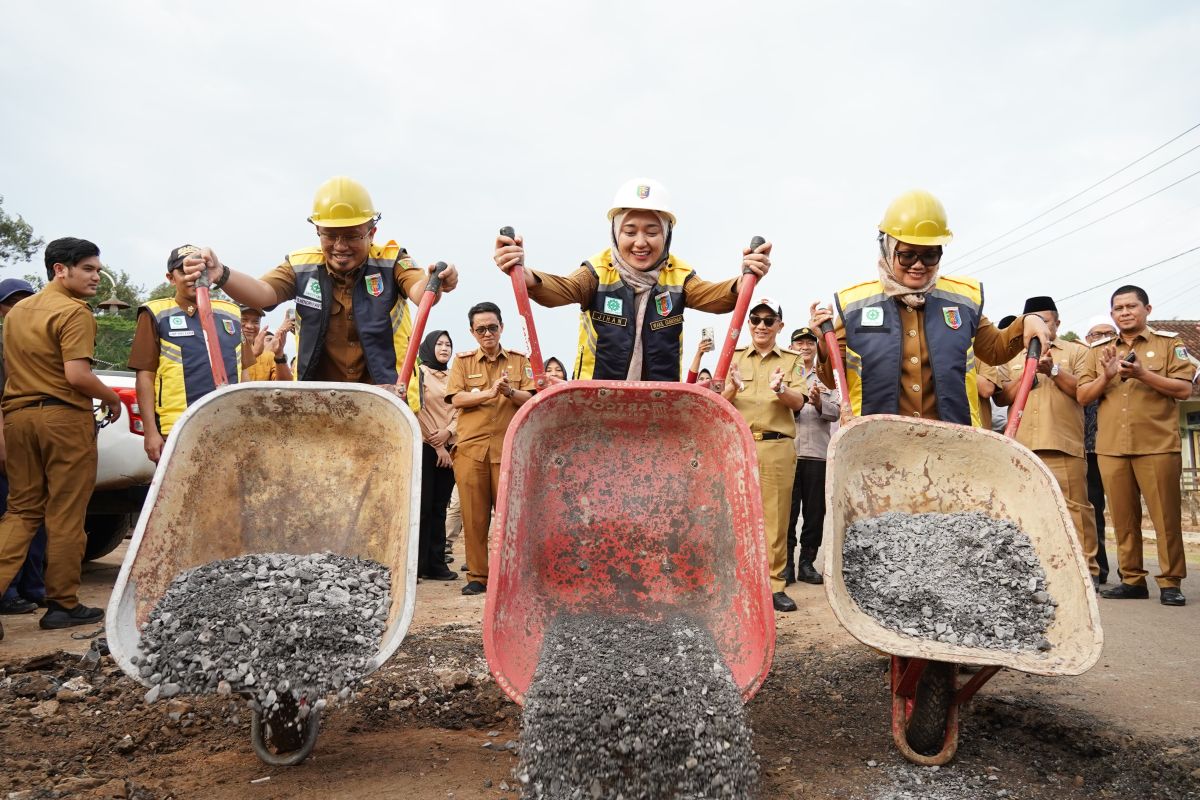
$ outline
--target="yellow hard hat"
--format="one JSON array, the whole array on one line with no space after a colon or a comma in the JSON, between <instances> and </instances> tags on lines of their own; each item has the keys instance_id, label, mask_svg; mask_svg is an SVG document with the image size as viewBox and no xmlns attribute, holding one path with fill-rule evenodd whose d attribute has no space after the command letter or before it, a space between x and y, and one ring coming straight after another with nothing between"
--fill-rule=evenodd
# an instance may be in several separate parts
<instances>
[{"instance_id":1,"label":"yellow hard hat","mask_svg":"<svg viewBox=\"0 0 1200 800\"><path fill-rule=\"evenodd\" d=\"M889 205L878 227L879 231L905 243L916 245L945 245L953 239L953 232L948 228L946 212L940 201L926 190L914 189L899 196Z\"/></svg>"},{"instance_id":2,"label":"yellow hard hat","mask_svg":"<svg viewBox=\"0 0 1200 800\"><path fill-rule=\"evenodd\" d=\"M344 176L337 176L326 181L318 188L314 197L312 213L308 221L320 227L349 227L376 221L382 216L376 211L369 194L363 185L352 179Z\"/></svg>"}]
</instances>

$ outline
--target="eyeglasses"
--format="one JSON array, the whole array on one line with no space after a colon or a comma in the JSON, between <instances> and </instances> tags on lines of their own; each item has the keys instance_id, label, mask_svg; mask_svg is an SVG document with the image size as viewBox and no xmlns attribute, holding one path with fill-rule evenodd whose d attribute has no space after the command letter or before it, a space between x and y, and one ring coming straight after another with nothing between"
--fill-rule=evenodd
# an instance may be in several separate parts
<instances>
[{"instance_id":1,"label":"eyeglasses","mask_svg":"<svg viewBox=\"0 0 1200 800\"><path fill-rule=\"evenodd\" d=\"M895 257L901 266L913 266L919 259L924 266L930 267L935 266L939 263L942 256L941 248L936 250L919 253L914 251L900 250L895 250Z\"/></svg>"},{"instance_id":2,"label":"eyeglasses","mask_svg":"<svg viewBox=\"0 0 1200 800\"><path fill-rule=\"evenodd\" d=\"M345 233L341 234L336 234L328 233L321 231L318 235L323 242L331 244L342 243L349 245L357 244L368 238L371 234L370 233L352 234Z\"/></svg>"},{"instance_id":3,"label":"eyeglasses","mask_svg":"<svg viewBox=\"0 0 1200 800\"><path fill-rule=\"evenodd\" d=\"M764 316L750 315L748 319L751 327L764 326L769 328L774 326L778 321L778 317L774 316Z\"/></svg>"},{"instance_id":4,"label":"eyeglasses","mask_svg":"<svg viewBox=\"0 0 1200 800\"><path fill-rule=\"evenodd\" d=\"M1085 338L1089 340L1102 338L1113 335L1108 331L1098 331L1094 332L1090 332L1085 335Z\"/></svg>"},{"instance_id":5,"label":"eyeglasses","mask_svg":"<svg viewBox=\"0 0 1200 800\"><path fill-rule=\"evenodd\" d=\"M499 332L501 326L494 324L490 325L480 326L473 328L473 332L477 335L481 336L489 334L495 334Z\"/></svg>"}]
</instances>

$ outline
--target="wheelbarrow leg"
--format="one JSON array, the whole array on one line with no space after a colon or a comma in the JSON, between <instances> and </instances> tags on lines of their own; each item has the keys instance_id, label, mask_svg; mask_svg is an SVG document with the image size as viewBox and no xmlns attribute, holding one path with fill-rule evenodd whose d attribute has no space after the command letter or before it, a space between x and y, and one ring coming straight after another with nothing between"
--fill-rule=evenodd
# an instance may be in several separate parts
<instances>
[{"instance_id":1,"label":"wheelbarrow leg","mask_svg":"<svg viewBox=\"0 0 1200 800\"><path fill-rule=\"evenodd\" d=\"M955 755L958 737L957 665L891 656L892 731L894 742L904 757L911 762L923 766L939 766L947 764ZM940 737L940 749L930 755L917 750L934 750ZM910 743L910 736L917 741Z\"/></svg>"},{"instance_id":2,"label":"wheelbarrow leg","mask_svg":"<svg viewBox=\"0 0 1200 800\"><path fill-rule=\"evenodd\" d=\"M294 699L284 693L290 702L281 702L273 713L263 714L256 710L252 712L251 742L256 754L264 763L274 766L293 766L302 762L311 754L318 736L320 724L320 711L312 707L303 719L297 720L298 707Z\"/></svg>"}]
</instances>

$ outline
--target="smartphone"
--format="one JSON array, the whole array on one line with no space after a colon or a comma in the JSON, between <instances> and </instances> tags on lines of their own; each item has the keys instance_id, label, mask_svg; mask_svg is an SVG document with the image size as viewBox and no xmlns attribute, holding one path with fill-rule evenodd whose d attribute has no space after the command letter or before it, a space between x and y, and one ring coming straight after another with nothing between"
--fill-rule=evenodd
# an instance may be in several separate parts
<instances>
[{"instance_id":1,"label":"smartphone","mask_svg":"<svg viewBox=\"0 0 1200 800\"><path fill-rule=\"evenodd\" d=\"M702 338L715 343L714 330L710 327L706 327L702 329Z\"/></svg>"},{"instance_id":2,"label":"smartphone","mask_svg":"<svg viewBox=\"0 0 1200 800\"><path fill-rule=\"evenodd\" d=\"M1136 352L1131 350L1122 360L1122 362L1131 364L1137 362L1137 357ZM1122 376L1121 381L1124 382L1129 378L1126 376Z\"/></svg>"},{"instance_id":3,"label":"smartphone","mask_svg":"<svg viewBox=\"0 0 1200 800\"><path fill-rule=\"evenodd\" d=\"M296 313L294 308L288 308L285 312L285 319L294 324L296 317Z\"/></svg>"}]
</instances>

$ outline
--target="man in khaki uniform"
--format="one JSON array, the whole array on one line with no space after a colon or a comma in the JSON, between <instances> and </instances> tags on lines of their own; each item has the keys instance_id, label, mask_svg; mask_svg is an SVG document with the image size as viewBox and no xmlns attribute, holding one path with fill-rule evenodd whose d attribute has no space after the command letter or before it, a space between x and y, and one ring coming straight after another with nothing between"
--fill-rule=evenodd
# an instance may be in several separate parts
<instances>
[{"instance_id":1,"label":"man in khaki uniform","mask_svg":"<svg viewBox=\"0 0 1200 800\"><path fill-rule=\"evenodd\" d=\"M293 379L292 371L285 354L286 336L295 327L292 317L288 315L273 336L262 327L262 320L265 315L263 310L244 305L240 307L243 339L243 352L254 359L250 366L244 368L241 373L242 382L259 381L289 381Z\"/></svg>"},{"instance_id":2,"label":"man in khaki uniform","mask_svg":"<svg viewBox=\"0 0 1200 800\"><path fill-rule=\"evenodd\" d=\"M118 396L91 372L97 326L85 298L94 296L99 285L101 268L98 247L89 241L68 238L51 241L44 256L49 282L42 291L16 305L6 317L4 343L7 374L3 398L7 468L10 486L8 511L0 522L0 585L7 586L22 566L31 540L44 519L47 535L46 597L48 610L39 623L42 628L62 628L96 622L103 618L103 610L79 603L80 569L85 546L84 515L95 481L97 458L92 398L103 401L109 421L119 418L121 405Z\"/></svg>"},{"instance_id":3,"label":"man in khaki uniform","mask_svg":"<svg viewBox=\"0 0 1200 800\"><path fill-rule=\"evenodd\" d=\"M806 402L807 386L803 373L803 365L798 354L777 347L776 339L784 324L781 305L766 297L754 302L748 320L751 336L751 346L737 351L722 395L745 417L755 439L774 607L776 611L789 612L797 610L796 604L785 592L788 556L787 535L792 490L796 469L796 455L793 442L796 432L795 412L801 410Z\"/></svg>"},{"instance_id":4,"label":"man in khaki uniform","mask_svg":"<svg viewBox=\"0 0 1200 800\"><path fill-rule=\"evenodd\" d=\"M503 326L500 310L494 303L481 302L467 312L471 331L479 345L476 350L458 353L452 365L444 400L459 410L457 440L452 452L455 481L459 489L469 582L461 589L464 596L485 593L488 579L488 529L497 494L500 464L505 433L518 407L532 397L534 387L532 367L524 354L502 348L500 342Z\"/></svg>"},{"instance_id":5,"label":"man in khaki uniform","mask_svg":"<svg viewBox=\"0 0 1200 800\"><path fill-rule=\"evenodd\" d=\"M1145 500L1156 532L1160 574L1156 575L1162 605L1183 606L1187 602L1179 587L1187 571L1181 529L1181 444L1178 422L1177 402L1189 396L1195 369L1175 333L1154 331L1146 326L1152 308L1143 288L1123 285L1111 297L1111 316L1119 332L1116 338L1101 340L1093 344L1077 389L1077 401L1084 405L1098 399L1096 452L1116 535L1121 583L1101 593L1107 599L1141 599L1149 597L1142 555L1141 498Z\"/></svg>"},{"instance_id":6,"label":"man in khaki uniform","mask_svg":"<svg viewBox=\"0 0 1200 800\"><path fill-rule=\"evenodd\" d=\"M1017 441L1034 451L1055 476L1067 504L1094 584L1099 586L1099 567L1097 561L1097 532L1094 510L1088 499L1084 445L1084 411L1076 400L1077 380L1085 369L1088 351L1084 345L1056 338L1060 320L1053 298L1040 296L1027 299L1023 314L1038 314L1045 322L1050 334L1050 346L1040 358L1033 388L1029 395L1017 433ZM1010 406L1016 398L1026 358L1022 353L1004 366L996 367L1002 389L996 396L1002 406Z\"/></svg>"}]
</instances>

